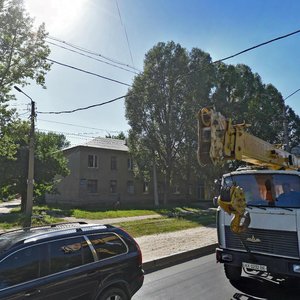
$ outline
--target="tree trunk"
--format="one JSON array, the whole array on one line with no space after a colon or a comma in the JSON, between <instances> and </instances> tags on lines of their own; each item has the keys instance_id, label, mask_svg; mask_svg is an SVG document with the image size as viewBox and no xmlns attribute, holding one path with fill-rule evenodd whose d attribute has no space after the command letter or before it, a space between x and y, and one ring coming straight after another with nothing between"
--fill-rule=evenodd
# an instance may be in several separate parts
<instances>
[{"instance_id":1,"label":"tree trunk","mask_svg":"<svg viewBox=\"0 0 300 300\"><path fill-rule=\"evenodd\" d=\"M155 158L154 157L153 164L153 176L154 192L154 206L157 207L159 206L158 189L157 188L157 174Z\"/></svg>"}]
</instances>

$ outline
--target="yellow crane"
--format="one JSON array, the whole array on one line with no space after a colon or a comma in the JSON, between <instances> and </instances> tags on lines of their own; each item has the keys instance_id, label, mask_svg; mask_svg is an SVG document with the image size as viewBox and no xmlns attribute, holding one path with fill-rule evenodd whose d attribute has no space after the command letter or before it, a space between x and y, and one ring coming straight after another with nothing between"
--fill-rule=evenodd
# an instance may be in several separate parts
<instances>
[{"instance_id":1,"label":"yellow crane","mask_svg":"<svg viewBox=\"0 0 300 300\"><path fill-rule=\"evenodd\" d=\"M297 156L286 151L279 145L273 145L247 132L247 128L251 125L245 123L239 124L233 124L232 120L224 117L221 113L206 107L201 109L198 114L198 163L203 166L209 164L221 164L228 160L236 160L243 161L256 166L276 170L282 169L287 170L298 170L300 166L300 160ZM249 214L245 211L246 205L245 196L242 188L233 185L226 191L221 191L221 195L219 196L218 203L223 210L230 214L234 215L231 224L231 230L236 233L244 232L250 223ZM267 192L271 193L271 186Z\"/></svg>"}]
</instances>

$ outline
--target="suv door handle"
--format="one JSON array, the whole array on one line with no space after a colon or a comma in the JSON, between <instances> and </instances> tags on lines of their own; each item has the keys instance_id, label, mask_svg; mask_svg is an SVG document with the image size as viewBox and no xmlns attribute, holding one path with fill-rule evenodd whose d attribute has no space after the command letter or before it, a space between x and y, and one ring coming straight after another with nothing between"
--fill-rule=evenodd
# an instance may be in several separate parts
<instances>
[{"instance_id":1,"label":"suv door handle","mask_svg":"<svg viewBox=\"0 0 300 300\"><path fill-rule=\"evenodd\" d=\"M25 292L24 296L27 297L28 297L39 294L41 291L37 289L38 290L33 290Z\"/></svg>"}]
</instances>

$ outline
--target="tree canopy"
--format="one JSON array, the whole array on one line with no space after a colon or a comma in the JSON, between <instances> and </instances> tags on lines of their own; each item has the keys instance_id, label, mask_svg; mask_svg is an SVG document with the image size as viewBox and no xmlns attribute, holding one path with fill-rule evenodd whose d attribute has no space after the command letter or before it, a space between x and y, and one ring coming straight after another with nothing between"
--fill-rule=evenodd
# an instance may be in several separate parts
<instances>
[{"instance_id":1,"label":"tree canopy","mask_svg":"<svg viewBox=\"0 0 300 300\"><path fill-rule=\"evenodd\" d=\"M47 35L44 24L35 29L33 24L33 20L24 9L22 0L0 0L0 175L0 197L9 194L21 194L22 198L22 207L26 200L27 181L28 171L28 149L30 126L29 122L21 121L18 117L15 110L9 108L8 101L15 99L12 89L14 85L24 86L33 82L45 88L45 75L50 69L50 65L46 60L51 51L44 41ZM68 145L64 136L51 133L36 133L35 140L35 176L34 193L36 197L41 196L48 192L52 191L56 175L60 175L64 176L68 174L67 162L60 150Z\"/></svg>"},{"instance_id":2,"label":"tree canopy","mask_svg":"<svg viewBox=\"0 0 300 300\"><path fill-rule=\"evenodd\" d=\"M218 171L213 169L201 169L196 162L197 135L196 130L196 115L199 109L204 106L212 106L226 116L231 118L236 122L244 122L251 123L250 132L271 143L283 143L283 127L284 115L287 119L289 131L291 136L290 143L294 145L299 143L299 118L291 108L285 106L282 96L278 90L271 84L264 84L258 74L252 72L250 67L242 64L234 65L229 65L222 63L212 63L210 55L195 47L189 52L179 44L169 43L159 43L149 50L145 57L143 72L136 76L126 99L126 117L131 127L128 139L130 149L137 163L141 175L150 174L154 164L156 165L163 185L164 196L166 200L170 191L170 186L179 182L184 183L186 190L193 179L203 180L208 179L212 180Z\"/></svg>"},{"instance_id":3,"label":"tree canopy","mask_svg":"<svg viewBox=\"0 0 300 300\"><path fill-rule=\"evenodd\" d=\"M14 85L18 85L23 86L29 84L30 80L34 80L39 85L45 87L45 75L50 69L50 65L46 59L50 52L49 48L45 43L46 32L43 24L35 30L33 24L33 20L25 11L22 0L0 0L0 155L9 157L13 157L16 153L18 145L14 143L11 133L16 127L15 121L16 121L15 111L8 108L7 101L15 98L11 91Z\"/></svg>"},{"instance_id":4,"label":"tree canopy","mask_svg":"<svg viewBox=\"0 0 300 300\"><path fill-rule=\"evenodd\" d=\"M50 193L54 191L53 188L57 180L56 175L66 176L70 173L67 167L67 161L61 150L69 145L64 136L53 133L49 133L37 132L35 139L35 169L34 176L35 180L34 185L34 195L36 198L43 197L46 192ZM26 200L28 168L28 134L29 126L27 123L23 123L18 129L18 134L15 142L19 144L15 159L9 159L0 156L0 172L2 175L0 179L0 194L4 192L10 194L20 194L22 199L22 206Z\"/></svg>"}]
</instances>

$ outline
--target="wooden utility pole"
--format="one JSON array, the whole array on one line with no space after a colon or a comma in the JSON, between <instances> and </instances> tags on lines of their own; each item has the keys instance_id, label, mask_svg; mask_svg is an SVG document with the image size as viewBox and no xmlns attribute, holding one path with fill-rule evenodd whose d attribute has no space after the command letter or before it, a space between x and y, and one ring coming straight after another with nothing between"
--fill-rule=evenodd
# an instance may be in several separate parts
<instances>
[{"instance_id":1,"label":"wooden utility pole","mask_svg":"<svg viewBox=\"0 0 300 300\"><path fill-rule=\"evenodd\" d=\"M19 88L16 86L13 87L19 92L23 94L31 100L31 108L30 121L31 123L30 127L29 144L29 152L28 167L27 188L27 194L25 208L25 213L28 218L28 224L26 221L26 226L31 226L31 221L33 202L33 198L34 176L34 148L35 126L35 120L36 114L35 107L35 103L30 96L29 96Z\"/></svg>"},{"instance_id":2,"label":"wooden utility pole","mask_svg":"<svg viewBox=\"0 0 300 300\"><path fill-rule=\"evenodd\" d=\"M29 154L28 167L27 188L27 199L26 203L25 212L28 217L31 217L32 213L33 201L33 196L34 176L34 146L35 126L35 115L36 117L35 110L35 102L31 100L31 117L30 115L31 124L29 140Z\"/></svg>"}]
</instances>

